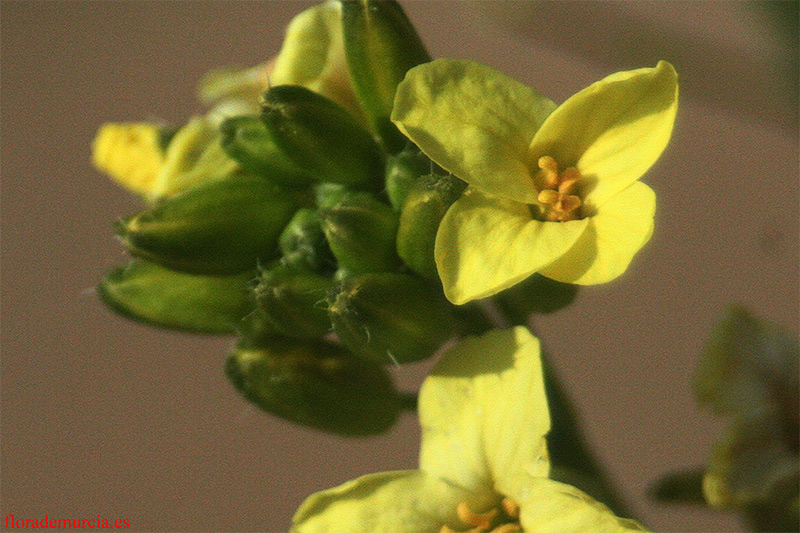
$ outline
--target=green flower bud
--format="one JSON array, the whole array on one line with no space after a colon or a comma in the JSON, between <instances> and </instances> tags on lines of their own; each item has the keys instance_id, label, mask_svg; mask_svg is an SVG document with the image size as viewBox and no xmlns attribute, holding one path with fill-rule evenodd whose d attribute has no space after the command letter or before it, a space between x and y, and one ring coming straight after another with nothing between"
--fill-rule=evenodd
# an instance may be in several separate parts
<instances>
[{"instance_id":1,"label":"green flower bud","mask_svg":"<svg viewBox=\"0 0 800 533\"><path fill-rule=\"evenodd\" d=\"M133 255L156 262L171 269L198 274L230 274L254 269L257 263L278 256L278 236L296 210L296 202L288 193L262 179L251 176L236 176L224 180L207 183L166 199L151 208L120 223L117 229L123 243Z\"/></svg>"},{"instance_id":2,"label":"green flower bud","mask_svg":"<svg viewBox=\"0 0 800 533\"><path fill-rule=\"evenodd\" d=\"M265 318L272 323L279 332L292 337L312 339L322 337L330 331L331 327L327 312L325 297L333 282L328 278L309 272L293 272L283 265L263 272L255 289L255 299Z\"/></svg>"},{"instance_id":3,"label":"green flower bud","mask_svg":"<svg viewBox=\"0 0 800 533\"><path fill-rule=\"evenodd\" d=\"M274 87L265 92L261 118L276 145L290 161L319 181L343 184L359 188L379 189L384 163L381 151L369 133L357 123L355 119L342 108L330 100L305 88L298 86L283 85Z\"/></svg>"},{"instance_id":4,"label":"green flower bud","mask_svg":"<svg viewBox=\"0 0 800 533\"><path fill-rule=\"evenodd\" d=\"M239 164L227 155L220 145L220 136L217 126L205 117L194 117L171 136L165 151L163 163L148 193L148 198L154 201L212 181L226 178L239 170Z\"/></svg>"},{"instance_id":5,"label":"green flower bud","mask_svg":"<svg viewBox=\"0 0 800 533\"><path fill-rule=\"evenodd\" d=\"M414 145L409 143L405 150L396 155L390 155L387 159L385 178L386 191L392 205L397 211L401 210L407 195L412 186L421 176L433 173L440 174L445 173Z\"/></svg>"},{"instance_id":6,"label":"green flower bud","mask_svg":"<svg viewBox=\"0 0 800 533\"><path fill-rule=\"evenodd\" d=\"M369 435L385 432L395 423L401 407L401 401L387 374L374 364L355 358L340 347L326 343L293 341L279 337L273 337L261 347L237 348L226 363L226 372L235 387L248 400L267 412L293 422L329 432L348 436Z\"/></svg>"},{"instance_id":7,"label":"green flower bud","mask_svg":"<svg viewBox=\"0 0 800 533\"><path fill-rule=\"evenodd\" d=\"M274 337L283 337L275 326L266 316L261 309L256 306L252 311L243 317L241 321L237 324L236 331L238 337L236 345L238 349L252 348L256 348L267 345Z\"/></svg>"},{"instance_id":8,"label":"green flower bud","mask_svg":"<svg viewBox=\"0 0 800 533\"><path fill-rule=\"evenodd\" d=\"M283 154L275 145L263 122L256 116L240 116L227 119L220 124L221 140L221 146L230 157L234 159L246 170L256 175L264 177L277 184L291 187L308 185L313 179L285 158Z\"/></svg>"},{"instance_id":9,"label":"green flower bud","mask_svg":"<svg viewBox=\"0 0 800 533\"><path fill-rule=\"evenodd\" d=\"M410 268L419 274L430 279L439 279L434 257L434 246L439 225L450 205L457 200L466 187L464 182L453 176L428 175L417 180L409 192L401 213L397 237L397 250L399 255Z\"/></svg>"},{"instance_id":10,"label":"green flower bud","mask_svg":"<svg viewBox=\"0 0 800 533\"><path fill-rule=\"evenodd\" d=\"M378 363L403 363L420 360L431 356L454 334L455 324L450 307L439 288L425 281L408 275L392 273L364 275L344 280L328 294L330 318L335 332L344 344L356 354Z\"/></svg>"},{"instance_id":11,"label":"green flower bud","mask_svg":"<svg viewBox=\"0 0 800 533\"><path fill-rule=\"evenodd\" d=\"M381 0L342 0L342 21L345 50L354 87L368 118L389 153L399 152L405 144L406 140L389 118L393 107L395 91L409 69L431 59L414 28L399 5L395 1Z\"/></svg>"},{"instance_id":12,"label":"green flower bud","mask_svg":"<svg viewBox=\"0 0 800 533\"><path fill-rule=\"evenodd\" d=\"M251 272L228 276L198 276L174 271L146 261L134 260L124 266L117 268L103 276L98 287L98 293L103 302L113 310L131 319L161 327L198 333L221 334L233 334L242 318L253 310L253 305L250 299L248 283L255 275Z\"/></svg>"},{"instance_id":13,"label":"green flower bud","mask_svg":"<svg viewBox=\"0 0 800 533\"><path fill-rule=\"evenodd\" d=\"M280 248L283 255L283 261L290 269L298 271L333 272L336 267L336 262L325 237L317 212L311 209L303 208L297 212L281 234L279 241Z\"/></svg>"},{"instance_id":14,"label":"green flower bud","mask_svg":"<svg viewBox=\"0 0 800 533\"><path fill-rule=\"evenodd\" d=\"M556 281L539 274L535 274L516 285L498 294L495 299L499 307L510 316L515 317L516 322L524 324L529 316L534 313L545 314L553 312L568 306L575 298L579 290L579 286Z\"/></svg>"},{"instance_id":15,"label":"green flower bud","mask_svg":"<svg viewBox=\"0 0 800 533\"><path fill-rule=\"evenodd\" d=\"M388 206L367 193L351 193L341 197L338 203L319 211L321 225L331 249L338 262L339 266L354 274L372 272L381 272L393 270L401 264L397 255L395 243L399 216Z\"/></svg>"},{"instance_id":16,"label":"green flower bud","mask_svg":"<svg viewBox=\"0 0 800 533\"><path fill-rule=\"evenodd\" d=\"M368 194L366 193L359 193L340 184L330 183L319 183L314 188L314 192L315 202L318 207L323 209L335 205L345 198L354 194Z\"/></svg>"}]
</instances>

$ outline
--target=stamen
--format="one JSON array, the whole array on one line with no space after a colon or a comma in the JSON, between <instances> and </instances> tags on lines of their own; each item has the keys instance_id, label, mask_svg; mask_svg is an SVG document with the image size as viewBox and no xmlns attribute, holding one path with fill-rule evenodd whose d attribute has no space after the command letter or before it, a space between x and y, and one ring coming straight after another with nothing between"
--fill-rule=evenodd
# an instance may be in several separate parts
<instances>
[{"instance_id":1,"label":"stamen","mask_svg":"<svg viewBox=\"0 0 800 533\"><path fill-rule=\"evenodd\" d=\"M578 210L582 204L581 197L573 193L576 186L582 177L578 169L574 167L568 167L559 173L557 162L550 156L544 156L539 158L537 162L540 169L539 173L542 189L537 196L537 200L544 205L543 214L544 219L548 221L567 221L581 218Z\"/></svg>"},{"instance_id":2,"label":"stamen","mask_svg":"<svg viewBox=\"0 0 800 533\"><path fill-rule=\"evenodd\" d=\"M497 517L498 511L497 509L492 509L485 513L476 513L471 510L466 502L461 502L457 508L457 516L465 524L488 530L491 526L492 521Z\"/></svg>"},{"instance_id":3,"label":"stamen","mask_svg":"<svg viewBox=\"0 0 800 533\"><path fill-rule=\"evenodd\" d=\"M559 196L559 192L549 189L545 189L540 192L538 196L538 200L543 203L548 204L554 204L558 202Z\"/></svg>"},{"instance_id":4,"label":"stamen","mask_svg":"<svg viewBox=\"0 0 800 533\"><path fill-rule=\"evenodd\" d=\"M539 168L541 169L544 183L547 188L555 188L558 184L558 166L556 161L550 156L544 156L539 158L538 163Z\"/></svg>"},{"instance_id":5,"label":"stamen","mask_svg":"<svg viewBox=\"0 0 800 533\"><path fill-rule=\"evenodd\" d=\"M510 517L514 519L518 519L520 514L520 506L516 501L509 497L505 497L501 502L501 505L506 514Z\"/></svg>"}]
</instances>

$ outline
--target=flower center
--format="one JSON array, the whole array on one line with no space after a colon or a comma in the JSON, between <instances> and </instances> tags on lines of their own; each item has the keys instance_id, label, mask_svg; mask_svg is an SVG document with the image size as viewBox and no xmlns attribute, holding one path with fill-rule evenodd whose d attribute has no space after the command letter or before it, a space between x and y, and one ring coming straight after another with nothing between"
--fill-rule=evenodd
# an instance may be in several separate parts
<instances>
[{"instance_id":1,"label":"flower center","mask_svg":"<svg viewBox=\"0 0 800 533\"><path fill-rule=\"evenodd\" d=\"M512 498L504 497L499 506L482 513L477 513L471 510L467 502L461 502L456 509L460 522L473 529L463 530L467 533L506 533L523 531L519 522L520 510L519 506ZM439 533L458 533L445 525L440 529Z\"/></svg>"},{"instance_id":2,"label":"flower center","mask_svg":"<svg viewBox=\"0 0 800 533\"><path fill-rule=\"evenodd\" d=\"M537 198L540 203L544 220L562 222L581 218L580 207L582 203L581 199L576 193L576 185L582 176L576 167L569 167L559 172L557 163L551 156L545 156L538 159L538 165L540 169L537 174L539 178L542 188Z\"/></svg>"}]
</instances>

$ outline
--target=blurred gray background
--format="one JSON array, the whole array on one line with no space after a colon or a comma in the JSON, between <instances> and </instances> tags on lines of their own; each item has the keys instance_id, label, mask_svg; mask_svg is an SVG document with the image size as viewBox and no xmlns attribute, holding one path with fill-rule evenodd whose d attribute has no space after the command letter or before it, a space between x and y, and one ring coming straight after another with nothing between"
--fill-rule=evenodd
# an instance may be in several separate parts
<instances>
[{"instance_id":1,"label":"blurred gray background","mask_svg":"<svg viewBox=\"0 0 800 533\"><path fill-rule=\"evenodd\" d=\"M2 13L2 211L2 458L0 516L129 519L132 531L286 531L295 508L308 494L369 472L416 467L419 433L415 417L406 415L388 435L362 440L343 439L296 427L256 410L239 397L223 375L222 363L233 340L165 332L127 321L105 309L91 290L101 273L126 260L112 233L112 222L141 208L137 200L90 167L90 143L100 123L160 118L180 124L196 112L195 84L204 72L219 66L257 64L277 52L289 18L310 4L305 2L197 1L1 1ZM583 290L574 306L539 321L538 328L582 414L589 438L645 524L660 531L734 531L742 527L732 516L705 510L667 507L649 502L644 495L647 485L665 471L704 464L722 425L694 404L690 382L698 355L725 306L735 301L798 332L798 236L797 23L795 2L402 2L434 57L470 58L492 66L532 86L558 102L609 73L671 60L681 76L681 101L674 137L664 156L644 179L658 194L657 231L626 274L616 282ZM404 388L415 388L431 363L404 368L397 377Z\"/></svg>"}]
</instances>

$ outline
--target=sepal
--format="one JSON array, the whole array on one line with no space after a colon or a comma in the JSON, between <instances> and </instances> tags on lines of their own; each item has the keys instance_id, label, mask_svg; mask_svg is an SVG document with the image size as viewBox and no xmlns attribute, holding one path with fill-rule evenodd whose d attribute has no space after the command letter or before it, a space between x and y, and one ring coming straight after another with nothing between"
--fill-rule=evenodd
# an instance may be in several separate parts
<instances>
[{"instance_id":1,"label":"sepal","mask_svg":"<svg viewBox=\"0 0 800 533\"><path fill-rule=\"evenodd\" d=\"M382 273L346 278L328 294L329 312L334 331L345 345L356 354L369 360L383 364L412 362L432 356L455 332L455 322L449 306L438 287L423 280L408 275L392 273Z\"/></svg>"},{"instance_id":2,"label":"sepal","mask_svg":"<svg viewBox=\"0 0 800 533\"><path fill-rule=\"evenodd\" d=\"M225 367L226 373L236 389L248 400L267 412L293 422L320 430L347 436L358 436L382 433L394 424L401 408L400 398L387 374L377 365L355 358L343 349L330 343L294 341L283 337L262 338L261 346L238 347L228 359Z\"/></svg>"}]
</instances>

